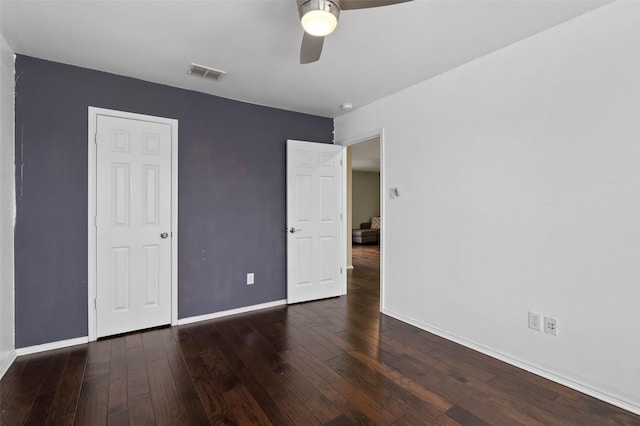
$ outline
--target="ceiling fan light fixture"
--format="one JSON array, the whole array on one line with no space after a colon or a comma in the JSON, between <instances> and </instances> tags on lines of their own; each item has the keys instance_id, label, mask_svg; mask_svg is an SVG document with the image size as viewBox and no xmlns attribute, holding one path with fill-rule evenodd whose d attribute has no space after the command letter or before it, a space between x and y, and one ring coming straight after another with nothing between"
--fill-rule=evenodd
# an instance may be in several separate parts
<instances>
[{"instance_id":1,"label":"ceiling fan light fixture","mask_svg":"<svg viewBox=\"0 0 640 426\"><path fill-rule=\"evenodd\" d=\"M333 32L337 26L340 10L331 0L310 0L300 5L299 10L302 26L307 33L314 36L325 36Z\"/></svg>"},{"instance_id":2,"label":"ceiling fan light fixture","mask_svg":"<svg viewBox=\"0 0 640 426\"><path fill-rule=\"evenodd\" d=\"M301 22L305 31L310 34L316 36L325 36L333 32L337 25L337 20L335 16L329 12L318 10L308 12L302 17Z\"/></svg>"}]
</instances>

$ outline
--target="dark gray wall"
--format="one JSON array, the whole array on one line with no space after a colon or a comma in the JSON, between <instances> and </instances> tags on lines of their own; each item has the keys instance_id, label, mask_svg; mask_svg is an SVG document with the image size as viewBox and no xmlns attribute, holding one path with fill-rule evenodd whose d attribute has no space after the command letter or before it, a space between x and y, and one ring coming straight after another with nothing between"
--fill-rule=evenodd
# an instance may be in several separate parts
<instances>
[{"instance_id":1,"label":"dark gray wall","mask_svg":"<svg viewBox=\"0 0 640 426\"><path fill-rule=\"evenodd\" d=\"M183 318L283 299L286 295L286 200L285 140L294 139L328 142L332 141L333 123L331 119L263 107L119 76L18 55L16 63L16 170L17 220L15 233L16 283L15 288L16 344L18 348L87 335L87 137L88 106L93 106L179 119L179 317ZM247 272L256 272L256 285L245 285Z\"/></svg>"}]
</instances>

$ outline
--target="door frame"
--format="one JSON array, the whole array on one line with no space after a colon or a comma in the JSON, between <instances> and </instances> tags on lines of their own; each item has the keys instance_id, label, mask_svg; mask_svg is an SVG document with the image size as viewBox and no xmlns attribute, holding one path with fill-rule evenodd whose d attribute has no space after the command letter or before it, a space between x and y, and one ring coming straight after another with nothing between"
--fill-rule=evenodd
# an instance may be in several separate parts
<instances>
[{"instance_id":1,"label":"door frame","mask_svg":"<svg viewBox=\"0 0 640 426\"><path fill-rule=\"evenodd\" d=\"M386 228L385 224L387 199L385 196L386 181L385 174L385 151L384 128L379 128L335 143L346 148L346 147L378 137L380 142L380 206L381 218L380 241L380 312L384 312L384 294L385 282L386 236ZM344 263L346 263L347 240L352 234L350 229L347 229L348 221L344 219L344 236L343 243ZM346 160L342 170L345 177L343 180L343 205L347 206ZM346 275L345 273L344 294L347 294L347 288Z\"/></svg>"},{"instance_id":2,"label":"door frame","mask_svg":"<svg viewBox=\"0 0 640 426\"><path fill-rule=\"evenodd\" d=\"M167 118L88 106L88 113L88 211L87 221L88 231L88 306L88 341L95 341L97 337L96 299L97 291L97 230L95 221L97 205L96 187L97 183L97 151L96 147L97 115L104 115L119 118L155 122L169 125L171 129L171 261L171 325L178 325L178 277L177 272L178 234L178 120Z\"/></svg>"}]
</instances>

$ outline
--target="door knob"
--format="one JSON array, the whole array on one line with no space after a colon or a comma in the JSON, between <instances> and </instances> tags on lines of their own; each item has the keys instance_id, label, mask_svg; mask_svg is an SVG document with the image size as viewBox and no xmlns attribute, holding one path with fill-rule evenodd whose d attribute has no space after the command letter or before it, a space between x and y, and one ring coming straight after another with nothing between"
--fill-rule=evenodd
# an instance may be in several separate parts
<instances>
[{"instance_id":1,"label":"door knob","mask_svg":"<svg viewBox=\"0 0 640 426\"><path fill-rule=\"evenodd\" d=\"M166 232L164 232L160 234L161 238L166 239L168 237L168 233Z\"/></svg>"},{"instance_id":2,"label":"door knob","mask_svg":"<svg viewBox=\"0 0 640 426\"><path fill-rule=\"evenodd\" d=\"M303 230L301 229L299 229L292 227L287 230L289 233L293 233L298 232Z\"/></svg>"}]
</instances>

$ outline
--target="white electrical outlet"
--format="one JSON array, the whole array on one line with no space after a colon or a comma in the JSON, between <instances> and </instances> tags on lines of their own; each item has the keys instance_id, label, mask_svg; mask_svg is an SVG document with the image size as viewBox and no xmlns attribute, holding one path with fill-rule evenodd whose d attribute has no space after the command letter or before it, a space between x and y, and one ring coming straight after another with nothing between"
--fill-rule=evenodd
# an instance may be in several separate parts
<instances>
[{"instance_id":1,"label":"white electrical outlet","mask_svg":"<svg viewBox=\"0 0 640 426\"><path fill-rule=\"evenodd\" d=\"M254 283L254 273L247 273L247 285L253 285Z\"/></svg>"},{"instance_id":2,"label":"white electrical outlet","mask_svg":"<svg viewBox=\"0 0 640 426\"><path fill-rule=\"evenodd\" d=\"M545 317L544 320L544 329L545 333L553 335L557 335L558 322L556 318Z\"/></svg>"},{"instance_id":3,"label":"white electrical outlet","mask_svg":"<svg viewBox=\"0 0 640 426\"><path fill-rule=\"evenodd\" d=\"M537 331L541 331L541 316L539 313L531 312L531 310L528 314L528 327L533 330Z\"/></svg>"}]
</instances>

